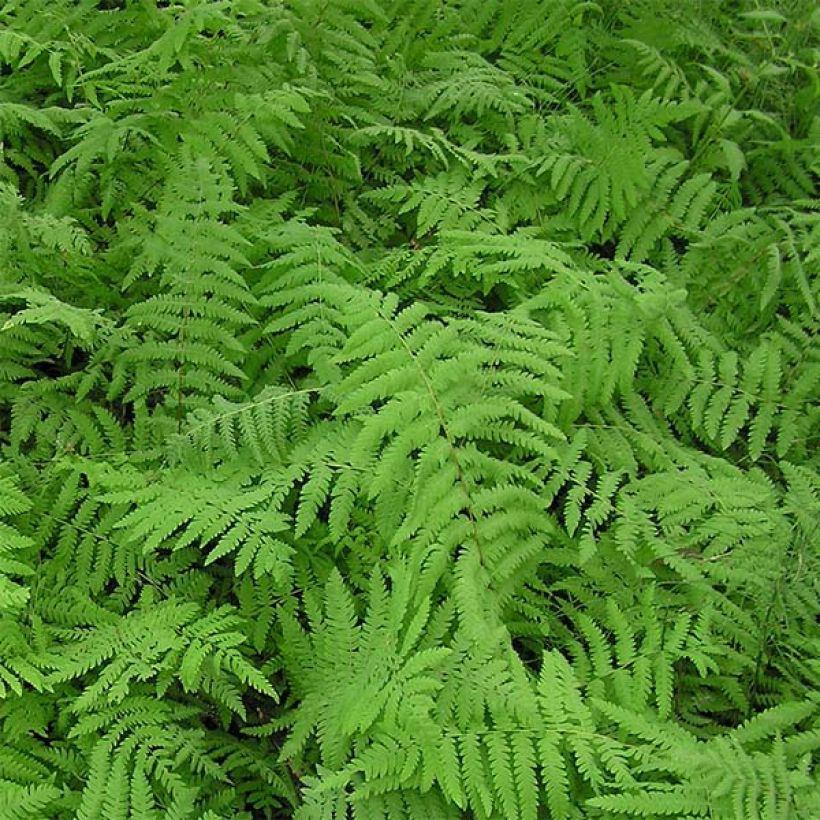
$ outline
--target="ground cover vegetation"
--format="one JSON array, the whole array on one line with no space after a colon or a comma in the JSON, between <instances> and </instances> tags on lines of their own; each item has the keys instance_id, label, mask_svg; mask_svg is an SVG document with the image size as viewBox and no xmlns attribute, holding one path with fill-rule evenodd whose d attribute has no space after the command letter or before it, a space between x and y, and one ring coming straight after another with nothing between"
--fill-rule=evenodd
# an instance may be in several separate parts
<instances>
[{"instance_id":1,"label":"ground cover vegetation","mask_svg":"<svg viewBox=\"0 0 820 820\"><path fill-rule=\"evenodd\" d=\"M352 0L8 0L0 5L0 818L316 819L816 818L818 809L818 456L818 34L820 11L809 1Z\"/></svg>"}]
</instances>

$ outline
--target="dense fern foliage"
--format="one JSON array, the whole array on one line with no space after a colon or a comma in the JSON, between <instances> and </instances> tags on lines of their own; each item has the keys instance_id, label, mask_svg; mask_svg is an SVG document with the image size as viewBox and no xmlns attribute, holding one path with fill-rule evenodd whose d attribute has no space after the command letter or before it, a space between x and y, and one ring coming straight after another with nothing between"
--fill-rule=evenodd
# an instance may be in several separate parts
<instances>
[{"instance_id":1,"label":"dense fern foliage","mask_svg":"<svg viewBox=\"0 0 820 820\"><path fill-rule=\"evenodd\" d=\"M820 796L814 769L820 745L820 475L818 471L820 268L818 9L809 1L568 0L10 0L0 5L0 818L396 820L592 818L817 818Z\"/></svg>"}]
</instances>

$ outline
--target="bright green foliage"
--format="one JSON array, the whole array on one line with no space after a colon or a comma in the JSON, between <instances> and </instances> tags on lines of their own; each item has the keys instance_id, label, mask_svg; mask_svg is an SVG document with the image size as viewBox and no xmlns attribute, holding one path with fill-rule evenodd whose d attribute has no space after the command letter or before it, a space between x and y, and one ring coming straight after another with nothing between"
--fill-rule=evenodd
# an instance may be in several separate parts
<instances>
[{"instance_id":1,"label":"bright green foliage","mask_svg":"<svg viewBox=\"0 0 820 820\"><path fill-rule=\"evenodd\" d=\"M820 477L817 458L820 405L819 11L807 0L676 3L671 0L176 0L13 0L0 5L0 819L45 819L556 820L633 817L809 820L818 816L817 756L820 749Z\"/></svg>"}]
</instances>

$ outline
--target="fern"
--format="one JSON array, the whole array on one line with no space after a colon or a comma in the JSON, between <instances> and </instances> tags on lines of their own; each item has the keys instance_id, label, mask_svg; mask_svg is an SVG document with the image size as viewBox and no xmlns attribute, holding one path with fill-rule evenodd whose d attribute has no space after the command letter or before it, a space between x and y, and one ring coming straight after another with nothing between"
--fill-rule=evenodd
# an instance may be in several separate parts
<instances>
[{"instance_id":1,"label":"fern","mask_svg":"<svg viewBox=\"0 0 820 820\"><path fill-rule=\"evenodd\" d=\"M651 817L808 818L816 814L818 639L818 275L816 11L810 2L676 4L670 0L458 0L131 3L18 0L0 8L0 817L350 820Z\"/></svg>"}]
</instances>

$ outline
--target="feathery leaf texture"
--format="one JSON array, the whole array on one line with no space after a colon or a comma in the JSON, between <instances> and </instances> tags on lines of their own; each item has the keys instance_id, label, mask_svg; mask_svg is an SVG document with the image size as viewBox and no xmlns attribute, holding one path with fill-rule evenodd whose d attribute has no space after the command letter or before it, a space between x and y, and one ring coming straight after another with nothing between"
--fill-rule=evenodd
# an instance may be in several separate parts
<instances>
[{"instance_id":1,"label":"feathery leaf texture","mask_svg":"<svg viewBox=\"0 0 820 820\"><path fill-rule=\"evenodd\" d=\"M167 3L18 0L0 7L0 818L70 820L420 820L573 820L626 817L809 820L817 815L820 482L817 459L820 415L817 12L812 3L532 0L253 0Z\"/></svg>"}]
</instances>

